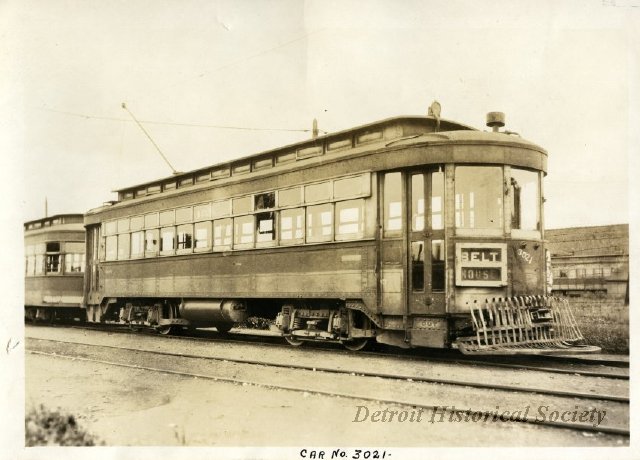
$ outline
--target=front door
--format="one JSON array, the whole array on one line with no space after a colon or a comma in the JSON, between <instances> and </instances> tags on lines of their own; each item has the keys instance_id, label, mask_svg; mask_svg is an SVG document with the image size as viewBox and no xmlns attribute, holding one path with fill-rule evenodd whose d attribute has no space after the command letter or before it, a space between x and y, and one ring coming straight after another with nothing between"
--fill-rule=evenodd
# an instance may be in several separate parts
<instances>
[{"instance_id":1,"label":"front door","mask_svg":"<svg viewBox=\"0 0 640 460\"><path fill-rule=\"evenodd\" d=\"M444 228L444 173L441 168L409 171L405 175L406 216L407 252L407 310L410 315L441 314L445 313L445 259Z\"/></svg>"}]
</instances>

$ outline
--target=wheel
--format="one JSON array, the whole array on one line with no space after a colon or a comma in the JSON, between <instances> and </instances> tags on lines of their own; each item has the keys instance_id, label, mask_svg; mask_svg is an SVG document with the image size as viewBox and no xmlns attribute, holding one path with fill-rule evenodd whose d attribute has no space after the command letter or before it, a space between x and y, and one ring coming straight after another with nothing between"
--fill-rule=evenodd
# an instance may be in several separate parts
<instances>
[{"instance_id":1,"label":"wheel","mask_svg":"<svg viewBox=\"0 0 640 460\"><path fill-rule=\"evenodd\" d=\"M233 325L233 323L219 323L215 325L215 326L218 332L222 333L226 333L230 331L232 329Z\"/></svg>"},{"instance_id":2,"label":"wheel","mask_svg":"<svg viewBox=\"0 0 640 460\"><path fill-rule=\"evenodd\" d=\"M288 335L289 336L285 336L285 340L291 345L295 347L299 347L300 346L305 342L292 336Z\"/></svg>"},{"instance_id":3,"label":"wheel","mask_svg":"<svg viewBox=\"0 0 640 460\"><path fill-rule=\"evenodd\" d=\"M369 339L367 338L359 338L361 339L357 339L349 341L343 341L342 343L345 348L351 351L360 351L367 347L369 343Z\"/></svg>"},{"instance_id":4,"label":"wheel","mask_svg":"<svg viewBox=\"0 0 640 460\"><path fill-rule=\"evenodd\" d=\"M171 326L160 326L162 327L158 327L157 330L161 335L173 335L177 332L176 331L175 327Z\"/></svg>"}]
</instances>

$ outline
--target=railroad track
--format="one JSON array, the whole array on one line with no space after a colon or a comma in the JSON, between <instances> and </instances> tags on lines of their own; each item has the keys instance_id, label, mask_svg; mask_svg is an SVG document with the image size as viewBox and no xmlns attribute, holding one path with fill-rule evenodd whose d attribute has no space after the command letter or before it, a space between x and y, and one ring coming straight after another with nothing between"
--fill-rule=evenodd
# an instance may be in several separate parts
<instances>
[{"instance_id":1,"label":"railroad track","mask_svg":"<svg viewBox=\"0 0 640 460\"><path fill-rule=\"evenodd\" d=\"M365 351L358 351L358 355L375 357L376 356L401 360L413 360L421 362L432 362L458 364L509 369L532 370L552 373L629 380L628 362L615 360L598 360L568 356L545 356L544 359L527 357L479 359L465 356L456 351L424 350L395 350L387 352ZM195 333L207 335L169 335L161 337L171 340L183 340L206 341L216 343L249 343L260 346L293 349L289 345L283 343L281 337L273 335L229 334L200 330ZM133 333L129 327L118 325L99 326L83 325L73 325L74 328L105 332ZM343 355L355 353L328 344L316 343L310 343L308 348L319 348L327 352ZM549 363L556 363L563 367L551 367ZM158 335L155 331L149 330L145 333ZM617 369L605 369L610 366ZM515 358L519 362L512 362Z\"/></svg>"},{"instance_id":2,"label":"railroad track","mask_svg":"<svg viewBox=\"0 0 640 460\"><path fill-rule=\"evenodd\" d=\"M219 358L199 355L153 350L143 350L124 346L80 344L73 342L45 339L27 339L30 341L39 340L41 346L45 342L58 345L63 344L69 347L85 348L83 352L75 353L55 352L43 350L28 350L29 353L49 356L57 358L80 360L121 367L246 385L255 385L264 387L362 400L429 410L442 409L443 413L455 411L461 414L484 414L491 417L492 411L482 407L459 410L454 406L425 403L424 398L400 391L394 393L410 396L392 398L371 394L366 391L371 388L370 382L377 382L380 386L380 379L397 387L404 385L427 384L456 387L466 387L497 392L498 401L506 397L500 395L530 395L535 393L540 401L554 400L551 406L560 410L568 407L580 411L593 406L595 400L606 404L608 412L613 408L628 413L628 398L605 394L596 394L526 387L519 385L499 385L457 381L449 379L428 378L403 374L372 371L368 372L356 372L352 369L329 367L314 367L293 363L272 363L261 360ZM340 375L344 378L358 379L359 385L350 385L351 391L338 391L305 385L282 384L272 379L267 381L253 376L257 372L251 372L251 378L238 377L234 371L229 376L223 373L197 372L187 369L195 363L203 363L222 362L245 366L263 366L263 369L274 368L286 369L290 372L313 372L315 377L324 374ZM596 433L629 436L628 422L611 425L602 424L598 425L557 420L541 420L536 416L521 417L518 422ZM108 356L115 356L114 350L125 352L127 356L125 362L91 355L105 353L104 350L109 350ZM143 362L152 361L156 364L161 357L169 364L171 359L179 358L181 364L177 370L175 364L157 365L153 366L134 362L137 360Z\"/></svg>"}]
</instances>

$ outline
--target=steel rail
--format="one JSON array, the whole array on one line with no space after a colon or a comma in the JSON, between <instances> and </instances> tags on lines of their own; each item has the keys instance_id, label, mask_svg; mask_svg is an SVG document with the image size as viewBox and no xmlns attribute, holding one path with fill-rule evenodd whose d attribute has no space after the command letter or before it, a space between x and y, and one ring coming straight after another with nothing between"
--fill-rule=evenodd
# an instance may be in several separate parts
<instances>
[{"instance_id":1,"label":"steel rail","mask_svg":"<svg viewBox=\"0 0 640 460\"><path fill-rule=\"evenodd\" d=\"M629 397L550 389L477 382L411 375L407 374L380 372L372 372L350 369L339 369L332 367L286 363L256 359L205 356L193 354L153 350L144 350L125 346L107 345L101 345L53 339L31 339L36 340L109 349L138 352L183 358L189 358L228 362L240 364L259 365L281 368L338 374L342 374L398 380L466 387L524 393L532 393L551 396L578 398L593 400L629 403Z\"/></svg>"},{"instance_id":2,"label":"steel rail","mask_svg":"<svg viewBox=\"0 0 640 460\"><path fill-rule=\"evenodd\" d=\"M398 399L380 398L343 392L320 390L311 390L305 387L298 386L258 382L239 378L216 375L194 373L125 363L54 353L42 352L34 350L27 350L31 354L90 362L132 369L190 377L237 384L258 386L266 388L279 389L305 393L364 400L374 402L434 410L435 409L445 409L442 411L450 413L454 411L436 405L419 403ZM630 430L618 427L585 425L571 422L562 422L547 420L540 420L530 416L528 416L513 423L525 423L586 432L593 432L626 436L630 436ZM471 415L479 413L489 416L495 415L490 411L459 410L455 408L455 412Z\"/></svg>"},{"instance_id":3,"label":"steel rail","mask_svg":"<svg viewBox=\"0 0 640 460\"><path fill-rule=\"evenodd\" d=\"M434 362L480 366L488 366L508 369L529 370L552 373L577 375L625 380L629 380L629 375L576 369L566 369L554 367L529 365L513 363L505 363L465 358L458 356L447 357L437 356L409 355L393 354L359 350L358 354L364 356L375 356L407 361L411 360L421 362ZM186 335L173 335L161 336L167 339L217 342L226 343L249 343L255 345L294 349L285 343L266 342L265 339L270 338L276 339L280 337L275 337L243 334L243 338L231 337L229 335L241 335L232 333L222 337L198 337ZM124 325L111 325L99 327L74 325L73 328L124 333L131 333L131 329ZM351 354L355 353L346 350L327 348L322 349L327 352ZM259 341L246 340L244 337L259 338ZM327 345L321 342L313 342L314 345ZM553 361L564 362L554 357ZM574 363L570 358L567 362Z\"/></svg>"}]
</instances>

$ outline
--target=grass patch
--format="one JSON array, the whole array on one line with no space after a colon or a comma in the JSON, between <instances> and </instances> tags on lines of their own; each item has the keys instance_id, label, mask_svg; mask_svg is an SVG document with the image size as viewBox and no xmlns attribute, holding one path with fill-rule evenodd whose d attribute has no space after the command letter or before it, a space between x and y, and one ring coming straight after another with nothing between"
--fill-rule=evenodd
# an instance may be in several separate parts
<instances>
[{"instance_id":1,"label":"grass patch","mask_svg":"<svg viewBox=\"0 0 640 460\"><path fill-rule=\"evenodd\" d=\"M629 339L628 326L621 324L609 322L603 319L599 320L593 318L588 322L582 322L578 319L578 324L587 344L601 347L603 353L624 354L629 354Z\"/></svg>"}]
</instances>

